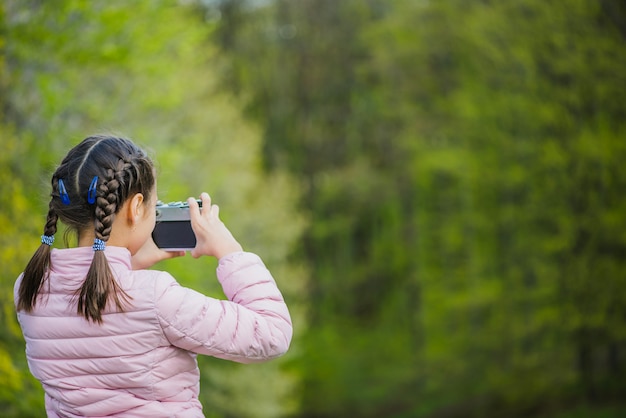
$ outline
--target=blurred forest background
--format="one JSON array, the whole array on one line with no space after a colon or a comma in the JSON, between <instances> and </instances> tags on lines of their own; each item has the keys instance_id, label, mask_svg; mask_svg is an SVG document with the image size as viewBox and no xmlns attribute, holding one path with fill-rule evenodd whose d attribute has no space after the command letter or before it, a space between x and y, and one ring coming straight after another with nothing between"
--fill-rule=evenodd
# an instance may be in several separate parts
<instances>
[{"instance_id":1,"label":"blurred forest background","mask_svg":"<svg viewBox=\"0 0 626 418\"><path fill-rule=\"evenodd\" d=\"M38 245L44 225L51 172L69 148L91 133L115 131L150 149L159 164L159 196L164 201L181 200L206 190L222 208L222 217L249 250L260 254L273 272L293 312L296 334L290 353L276 362L245 366L202 357L202 400L207 417L353 417L465 417L614 418L626 416L626 7L622 0L512 1L468 0L54 0L5 0L0 3L0 330L0 409L5 417L43 417L43 391L29 373L13 306L13 283ZM187 258L162 263L182 284L223 298L214 278L215 261Z\"/></svg>"}]
</instances>

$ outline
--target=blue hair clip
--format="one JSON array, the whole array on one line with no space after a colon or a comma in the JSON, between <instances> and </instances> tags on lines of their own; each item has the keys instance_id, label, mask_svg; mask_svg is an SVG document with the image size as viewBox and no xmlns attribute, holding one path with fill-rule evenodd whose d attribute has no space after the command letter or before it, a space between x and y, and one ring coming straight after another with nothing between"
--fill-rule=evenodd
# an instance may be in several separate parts
<instances>
[{"instance_id":1,"label":"blue hair clip","mask_svg":"<svg viewBox=\"0 0 626 418\"><path fill-rule=\"evenodd\" d=\"M105 249L105 245L106 245L104 241L100 239L96 238L94 239L94 243L92 247L94 251L104 251Z\"/></svg>"},{"instance_id":2,"label":"blue hair clip","mask_svg":"<svg viewBox=\"0 0 626 418\"><path fill-rule=\"evenodd\" d=\"M70 199L62 179L59 179L58 182L59 195L63 204L68 205L70 204Z\"/></svg>"},{"instance_id":3,"label":"blue hair clip","mask_svg":"<svg viewBox=\"0 0 626 418\"><path fill-rule=\"evenodd\" d=\"M91 204L95 203L96 199L97 192L96 187L97 189L98 176L95 176L92 180L90 185L89 187L87 199L89 204Z\"/></svg>"}]
</instances>

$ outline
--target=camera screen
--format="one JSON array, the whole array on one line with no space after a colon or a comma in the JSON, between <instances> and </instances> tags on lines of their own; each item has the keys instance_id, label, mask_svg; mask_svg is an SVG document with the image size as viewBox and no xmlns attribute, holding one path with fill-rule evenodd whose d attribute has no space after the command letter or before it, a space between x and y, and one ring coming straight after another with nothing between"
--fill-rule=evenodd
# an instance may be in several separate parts
<instances>
[{"instance_id":1,"label":"camera screen","mask_svg":"<svg viewBox=\"0 0 626 418\"><path fill-rule=\"evenodd\" d=\"M158 222L155 227L152 234L154 241L159 248L169 250L176 250L191 249L195 247L196 243L196 239L192 229L190 221L169 221L165 222Z\"/></svg>"}]
</instances>

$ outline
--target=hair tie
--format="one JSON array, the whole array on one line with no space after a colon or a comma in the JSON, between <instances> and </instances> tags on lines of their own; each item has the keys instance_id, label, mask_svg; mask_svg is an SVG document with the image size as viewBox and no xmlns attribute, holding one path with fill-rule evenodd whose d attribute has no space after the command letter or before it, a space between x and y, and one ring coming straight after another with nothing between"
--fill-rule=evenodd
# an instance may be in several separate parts
<instances>
[{"instance_id":1,"label":"hair tie","mask_svg":"<svg viewBox=\"0 0 626 418\"><path fill-rule=\"evenodd\" d=\"M50 236L46 235L42 235L41 238L41 243L45 244L51 247L54 241L54 235Z\"/></svg>"},{"instance_id":2,"label":"hair tie","mask_svg":"<svg viewBox=\"0 0 626 418\"><path fill-rule=\"evenodd\" d=\"M92 247L94 251L104 251L105 249L105 245L106 245L104 241L100 239L96 238L94 239L94 243Z\"/></svg>"},{"instance_id":3,"label":"hair tie","mask_svg":"<svg viewBox=\"0 0 626 418\"><path fill-rule=\"evenodd\" d=\"M89 204L93 204L96 200L97 192L96 187L97 189L98 176L94 176L94 177L91 182L89 187L87 199Z\"/></svg>"},{"instance_id":4,"label":"hair tie","mask_svg":"<svg viewBox=\"0 0 626 418\"><path fill-rule=\"evenodd\" d=\"M63 181L64 180L60 179L59 178L58 183L59 194L63 204L65 205L69 205L70 203L70 199Z\"/></svg>"}]
</instances>

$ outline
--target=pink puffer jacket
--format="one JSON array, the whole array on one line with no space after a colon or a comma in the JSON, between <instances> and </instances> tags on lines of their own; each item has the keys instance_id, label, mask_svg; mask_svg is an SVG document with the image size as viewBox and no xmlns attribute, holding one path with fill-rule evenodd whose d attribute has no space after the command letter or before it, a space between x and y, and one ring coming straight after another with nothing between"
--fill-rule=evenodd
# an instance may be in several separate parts
<instances>
[{"instance_id":1,"label":"pink puffer jacket","mask_svg":"<svg viewBox=\"0 0 626 418\"><path fill-rule=\"evenodd\" d=\"M75 292L85 278L93 256L91 247L52 250L50 280L44 283L41 296L32 313L18 312L18 317L26 342L26 354L31 372L44 385L47 416L54 417L202 417L202 407L198 400L199 376L195 353L203 354L244 363L267 360L284 354L290 345L292 326L288 310L272 276L258 256L243 252L230 254L219 261L217 276L229 301L214 299L179 285L169 273L150 270L131 271L131 256L126 248L106 247L106 256L121 286L132 299L124 314L112 309L105 311L102 325L87 321L76 312ZM16 292L22 276L16 282Z\"/></svg>"}]
</instances>

